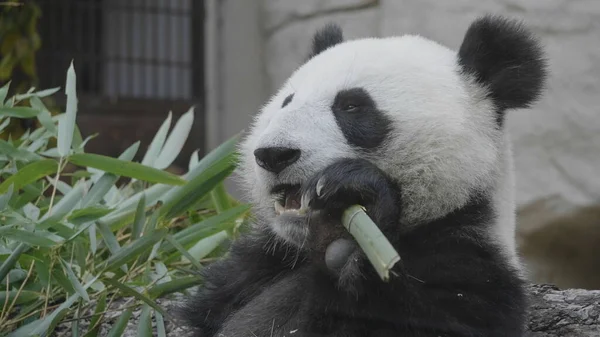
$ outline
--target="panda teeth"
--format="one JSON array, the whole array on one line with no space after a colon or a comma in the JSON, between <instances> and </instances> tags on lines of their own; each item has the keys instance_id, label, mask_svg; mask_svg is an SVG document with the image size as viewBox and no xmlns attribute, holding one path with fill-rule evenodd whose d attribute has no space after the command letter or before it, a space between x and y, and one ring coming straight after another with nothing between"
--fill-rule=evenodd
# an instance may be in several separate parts
<instances>
[{"instance_id":1,"label":"panda teeth","mask_svg":"<svg viewBox=\"0 0 600 337\"><path fill-rule=\"evenodd\" d=\"M301 215L305 213L306 212L302 212L298 209L287 209L278 202L276 201L275 200L274 205L275 211L278 216L284 214L297 215Z\"/></svg>"},{"instance_id":2,"label":"panda teeth","mask_svg":"<svg viewBox=\"0 0 600 337\"><path fill-rule=\"evenodd\" d=\"M281 215L285 210L284 206L283 206L277 201L274 202L275 211L277 215Z\"/></svg>"}]
</instances>

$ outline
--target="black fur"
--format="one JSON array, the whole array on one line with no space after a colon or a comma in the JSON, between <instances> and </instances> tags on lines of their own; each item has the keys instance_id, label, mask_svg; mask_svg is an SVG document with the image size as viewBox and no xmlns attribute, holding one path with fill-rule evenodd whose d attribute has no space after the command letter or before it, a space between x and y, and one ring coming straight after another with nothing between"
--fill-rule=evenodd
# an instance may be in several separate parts
<instances>
[{"instance_id":1,"label":"black fur","mask_svg":"<svg viewBox=\"0 0 600 337\"><path fill-rule=\"evenodd\" d=\"M506 109L524 108L528 106L539 98L545 83L547 67L542 51L537 40L523 25L518 22L495 16L487 15L473 22L467 31L458 53L459 63L464 71L474 76L478 82L489 89L489 96L494 102L498 109L498 119L501 124Z\"/></svg>"},{"instance_id":2,"label":"black fur","mask_svg":"<svg viewBox=\"0 0 600 337\"><path fill-rule=\"evenodd\" d=\"M395 220L402 210L398 208L399 188L381 171L368 161L357 159L344 159L333 164L308 181L302 189L313 196L311 204L317 210L311 228L327 231L342 226L326 215L336 216L342 208L358 202L367 206L367 211L401 255L403 261L395 266L390 283L383 283L359 249L345 268L352 268L352 273L333 274L325 268L321 250L310 247L297 254L293 248L271 244L268 233L258 230L235 242L228 256L203 270L204 284L197 295L188 302L185 312L188 322L197 328L197 336L258 337L282 336L299 337L327 336L332 337L466 337L522 337L526 302L520 279L487 233L494 216L489 198L474 196L468 205L438 220L406 230ZM312 193L320 177L324 179L320 197Z\"/></svg>"},{"instance_id":3,"label":"black fur","mask_svg":"<svg viewBox=\"0 0 600 337\"><path fill-rule=\"evenodd\" d=\"M328 24L316 33L313 38L312 49L310 57L311 58L319 54L327 49L336 45L344 41L342 29L338 25L330 23Z\"/></svg>"},{"instance_id":4,"label":"black fur","mask_svg":"<svg viewBox=\"0 0 600 337\"><path fill-rule=\"evenodd\" d=\"M383 143L392 129L392 122L388 117L378 110L376 104L367 91L362 88L353 88L338 92L334 100L332 108L337 123L349 144L363 149L370 150L375 149Z\"/></svg>"},{"instance_id":5,"label":"black fur","mask_svg":"<svg viewBox=\"0 0 600 337\"><path fill-rule=\"evenodd\" d=\"M294 96L294 94L291 94L287 96L284 100L282 104L282 108L288 105L292 100Z\"/></svg>"}]
</instances>

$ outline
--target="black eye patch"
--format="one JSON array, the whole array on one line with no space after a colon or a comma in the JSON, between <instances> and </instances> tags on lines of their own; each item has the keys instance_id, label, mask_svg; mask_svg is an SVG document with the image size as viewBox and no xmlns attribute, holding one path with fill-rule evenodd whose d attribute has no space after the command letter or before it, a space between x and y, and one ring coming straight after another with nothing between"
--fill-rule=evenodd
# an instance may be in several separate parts
<instances>
[{"instance_id":1,"label":"black eye patch","mask_svg":"<svg viewBox=\"0 0 600 337\"><path fill-rule=\"evenodd\" d=\"M392 129L392 121L382 112L378 109L374 100L364 88L352 88L339 91L336 95L331 108L337 123L347 140L351 145L368 150L374 150L383 143Z\"/></svg>"},{"instance_id":2,"label":"black eye patch","mask_svg":"<svg viewBox=\"0 0 600 337\"><path fill-rule=\"evenodd\" d=\"M288 105L292 100L294 96L294 94L291 94L287 96L284 100L282 104L282 108Z\"/></svg>"}]
</instances>

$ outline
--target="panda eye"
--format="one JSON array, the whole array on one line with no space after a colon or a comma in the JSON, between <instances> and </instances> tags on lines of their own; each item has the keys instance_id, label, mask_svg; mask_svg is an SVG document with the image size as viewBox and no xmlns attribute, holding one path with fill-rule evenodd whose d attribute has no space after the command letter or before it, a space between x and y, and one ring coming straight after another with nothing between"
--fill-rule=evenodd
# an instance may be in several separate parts
<instances>
[{"instance_id":1,"label":"panda eye","mask_svg":"<svg viewBox=\"0 0 600 337\"><path fill-rule=\"evenodd\" d=\"M358 110L358 105L350 103L346 104L344 104L341 109L347 112L351 112L356 110L357 108Z\"/></svg>"}]
</instances>

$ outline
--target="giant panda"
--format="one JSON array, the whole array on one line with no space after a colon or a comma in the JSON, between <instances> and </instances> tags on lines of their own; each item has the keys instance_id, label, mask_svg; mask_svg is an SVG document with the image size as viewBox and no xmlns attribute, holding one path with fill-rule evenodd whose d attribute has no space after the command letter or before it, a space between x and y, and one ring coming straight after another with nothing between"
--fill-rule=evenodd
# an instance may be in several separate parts
<instances>
[{"instance_id":1,"label":"giant panda","mask_svg":"<svg viewBox=\"0 0 600 337\"><path fill-rule=\"evenodd\" d=\"M339 27L331 23L315 33L308 60L299 67L258 113L240 145L240 174L252 201L255 218L252 228L233 243L225 257L202 269L203 283L183 307L185 320L196 329L196 336L249 337L289 336L372 337L520 337L524 332L527 304L522 271L516 254L514 234L515 212L511 150L504 128L506 111L528 107L541 96L546 76L546 61L538 40L518 21L489 15L478 18L469 27L457 52L421 36L406 35L394 37L345 40ZM341 213L354 203L362 205L402 257L387 282L382 281L363 252L341 225ZM306 214L297 211L301 207L310 210Z\"/></svg>"}]
</instances>

